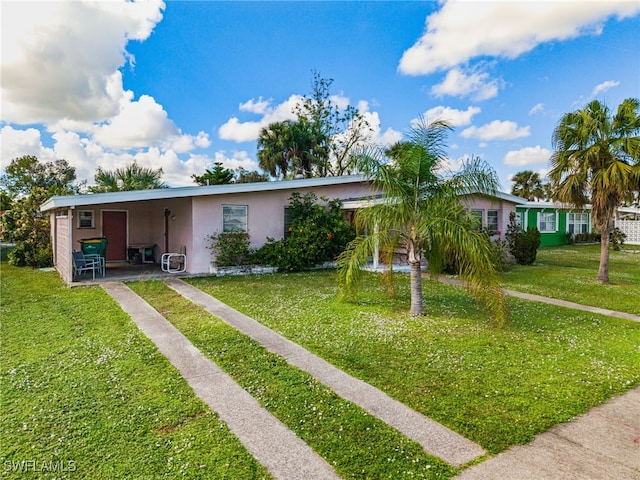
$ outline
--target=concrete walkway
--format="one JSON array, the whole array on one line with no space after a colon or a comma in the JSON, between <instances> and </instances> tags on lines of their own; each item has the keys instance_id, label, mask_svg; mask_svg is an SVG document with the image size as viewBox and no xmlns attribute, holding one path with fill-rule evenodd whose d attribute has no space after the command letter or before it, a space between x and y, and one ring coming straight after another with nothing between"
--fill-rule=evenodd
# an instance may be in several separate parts
<instances>
[{"instance_id":1,"label":"concrete walkway","mask_svg":"<svg viewBox=\"0 0 640 480\"><path fill-rule=\"evenodd\" d=\"M455 478L459 480L494 480L498 479L523 480L640 480L640 386L623 395L612 399L592 409L584 415L541 434L531 444L514 447L478 465L464 471Z\"/></svg>"},{"instance_id":2,"label":"concrete walkway","mask_svg":"<svg viewBox=\"0 0 640 480\"><path fill-rule=\"evenodd\" d=\"M277 479L340 479L332 467L237 384L214 363L209 360L160 314L121 282L106 282L101 285L120 305L138 326L157 346L159 350L180 372L194 391L227 425L249 452Z\"/></svg>"},{"instance_id":3,"label":"concrete walkway","mask_svg":"<svg viewBox=\"0 0 640 480\"><path fill-rule=\"evenodd\" d=\"M505 294L532 301L542 302L564 307L613 317L622 319L631 320L636 322L640 322L640 316L624 312L620 312L602 308L584 305L563 300L540 296L533 294L525 293L507 289L503 289Z\"/></svg>"},{"instance_id":4,"label":"concrete walkway","mask_svg":"<svg viewBox=\"0 0 640 480\"><path fill-rule=\"evenodd\" d=\"M616 311L597 307L584 305L568 301L527 293L507 289L503 289L504 294L527 300L545 303L554 305L613 317L638 322L640 322L640 316L629 313ZM465 287L466 283L461 279L448 277L443 275L433 276L426 274L423 277L452 285Z\"/></svg>"},{"instance_id":5,"label":"concrete walkway","mask_svg":"<svg viewBox=\"0 0 640 480\"><path fill-rule=\"evenodd\" d=\"M419 443L427 453L438 457L453 466L458 467L487 453L478 445L388 396L377 388L351 376L293 342L278 334L251 318L239 312L198 289L178 279L168 279L167 285L192 302L198 305L259 343L271 352L281 356L289 363L310 374L317 380L330 388L341 397L352 402L396 429L409 438Z\"/></svg>"}]
</instances>

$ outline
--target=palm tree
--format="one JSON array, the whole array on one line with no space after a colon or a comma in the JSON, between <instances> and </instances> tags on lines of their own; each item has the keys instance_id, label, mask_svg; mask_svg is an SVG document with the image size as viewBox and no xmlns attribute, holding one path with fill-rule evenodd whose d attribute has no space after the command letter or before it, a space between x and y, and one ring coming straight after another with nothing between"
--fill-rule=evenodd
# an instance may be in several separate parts
<instances>
[{"instance_id":1,"label":"palm tree","mask_svg":"<svg viewBox=\"0 0 640 480\"><path fill-rule=\"evenodd\" d=\"M163 173L162 168L156 170L139 166L135 161L125 167L114 170L104 170L99 167L94 177L97 185L89 188L92 193L125 191L167 188L166 184L160 180Z\"/></svg>"},{"instance_id":2,"label":"palm tree","mask_svg":"<svg viewBox=\"0 0 640 480\"><path fill-rule=\"evenodd\" d=\"M612 116L608 107L595 99L582 109L568 113L563 116L553 133L554 152L550 160L551 169L549 173L553 189L553 198L580 208L590 201L594 226L601 234L601 251L597 281L601 283L609 283L609 233L615 211L627 193L637 188L640 178L640 100L628 97L619 105L616 113Z\"/></svg>"},{"instance_id":3,"label":"palm tree","mask_svg":"<svg viewBox=\"0 0 640 480\"><path fill-rule=\"evenodd\" d=\"M258 158L260 167L274 177L286 178L289 172L296 172L308 178L314 175L324 176L326 172L325 158L326 152L324 136L308 119L300 118L296 121L284 121L271 124L261 130L258 140Z\"/></svg>"},{"instance_id":4,"label":"palm tree","mask_svg":"<svg viewBox=\"0 0 640 480\"><path fill-rule=\"evenodd\" d=\"M368 259L378 248L391 252L397 245L406 251L410 268L411 298L411 315L423 315L423 307L421 266L423 258L427 260L432 273L438 273L446 256L458 264L461 276L467 280L471 291L484 301L491 310L495 321L503 325L507 317L506 305L498 283L498 276L489 237L476 229L474 219L465 209L459 199L460 193L494 193L499 186L495 172L477 159L467 162L459 172L446 177L442 175L445 139L450 129L446 123L437 121L428 125L423 121L409 133L408 141L397 144L387 151L364 155L361 159L360 169L372 180L374 190L383 194L380 200L357 212L356 219L359 227L366 227L370 235L359 237L350 244L338 260L338 279L343 295L354 295L360 274Z\"/></svg>"},{"instance_id":5,"label":"palm tree","mask_svg":"<svg viewBox=\"0 0 640 480\"><path fill-rule=\"evenodd\" d=\"M289 160L286 155L287 150L291 144L291 130L288 121L273 123L261 129L258 140L258 152L257 152L259 167L273 177L280 178L278 177L286 178L289 168Z\"/></svg>"},{"instance_id":6,"label":"palm tree","mask_svg":"<svg viewBox=\"0 0 640 480\"><path fill-rule=\"evenodd\" d=\"M524 170L515 174L511 179L513 183L511 194L533 201L537 199L544 198L544 194L543 185L539 173L528 170Z\"/></svg>"}]
</instances>

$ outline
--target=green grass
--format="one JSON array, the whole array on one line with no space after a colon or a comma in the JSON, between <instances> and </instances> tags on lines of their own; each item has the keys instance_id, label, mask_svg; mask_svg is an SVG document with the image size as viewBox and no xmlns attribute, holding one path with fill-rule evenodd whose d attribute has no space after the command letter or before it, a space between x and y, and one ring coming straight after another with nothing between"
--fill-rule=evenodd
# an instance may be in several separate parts
<instances>
[{"instance_id":1,"label":"green grass","mask_svg":"<svg viewBox=\"0 0 640 480\"><path fill-rule=\"evenodd\" d=\"M378 286L378 276L369 274L358 304L340 303L336 300L334 272L315 272L251 277L194 278L189 282L305 347L347 372L376 386L406 404L480 444L494 454L512 445L526 443L553 425L566 421L610 397L640 384L640 324L518 299L509 299L513 322L503 330L490 327L487 318L476 306L463 289L430 281L425 281L425 317L415 318L408 315L409 295L408 277L400 274L398 299L384 299Z\"/></svg>"},{"instance_id":2,"label":"green grass","mask_svg":"<svg viewBox=\"0 0 640 480\"><path fill-rule=\"evenodd\" d=\"M331 464L343 478L430 478L450 478L456 471L439 460L426 454L420 446L353 404L340 398L328 388L318 383L308 374L286 363L284 359L269 352L252 340L171 290L158 280L128 284L188 337L190 341L231 376L270 411Z\"/></svg>"},{"instance_id":3,"label":"green grass","mask_svg":"<svg viewBox=\"0 0 640 480\"><path fill-rule=\"evenodd\" d=\"M167 478L219 478L242 479L271 478L266 470L256 462L227 428L195 395L178 373L100 287L68 289L58 278L57 274L1 264L1 388L0 460L4 478L121 478L144 479Z\"/></svg>"},{"instance_id":4,"label":"green grass","mask_svg":"<svg viewBox=\"0 0 640 480\"><path fill-rule=\"evenodd\" d=\"M610 251L610 285L603 285L596 282L596 276L598 272L600 245L574 245L561 247L551 247L539 249L536 262L531 266L513 266L505 273L503 285L507 288L529 293L567 300L582 304L640 315L640 246L627 246L621 251Z\"/></svg>"}]
</instances>

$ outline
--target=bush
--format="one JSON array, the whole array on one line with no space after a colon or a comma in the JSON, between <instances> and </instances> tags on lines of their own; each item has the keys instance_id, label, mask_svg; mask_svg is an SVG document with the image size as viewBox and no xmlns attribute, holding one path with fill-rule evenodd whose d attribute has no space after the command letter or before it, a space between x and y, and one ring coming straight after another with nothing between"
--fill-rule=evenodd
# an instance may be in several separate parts
<instances>
[{"instance_id":1,"label":"bush","mask_svg":"<svg viewBox=\"0 0 640 480\"><path fill-rule=\"evenodd\" d=\"M626 239L626 234L617 227L613 229L610 235L610 242L613 250L618 251L620 250Z\"/></svg>"},{"instance_id":2,"label":"bush","mask_svg":"<svg viewBox=\"0 0 640 480\"><path fill-rule=\"evenodd\" d=\"M541 235L537 228L529 228L526 232L516 224L515 217L515 213L510 213L510 221L505 235L509 251L519 265L530 265L535 262L537 254L537 250L540 245L540 241Z\"/></svg>"},{"instance_id":3,"label":"bush","mask_svg":"<svg viewBox=\"0 0 640 480\"><path fill-rule=\"evenodd\" d=\"M215 262L217 267L246 265L251 264L253 260L254 253L250 248L250 243L249 234L245 233L221 233L209 235L207 238L210 242L209 248L215 256Z\"/></svg>"},{"instance_id":4,"label":"bush","mask_svg":"<svg viewBox=\"0 0 640 480\"><path fill-rule=\"evenodd\" d=\"M325 198L321 199L323 203L317 203L317 195L310 193L303 195L295 192L291 195L288 210L290 223L285 238L278 240L269 237L266 244L255 253L258 262L277 267L281 270L294 271L300 271L312 268L318 265L335 259L344 249L347 244L355 237L355 233L343 216L341 200L335 199L330 201Z\"/></svg>"}]
</instances>

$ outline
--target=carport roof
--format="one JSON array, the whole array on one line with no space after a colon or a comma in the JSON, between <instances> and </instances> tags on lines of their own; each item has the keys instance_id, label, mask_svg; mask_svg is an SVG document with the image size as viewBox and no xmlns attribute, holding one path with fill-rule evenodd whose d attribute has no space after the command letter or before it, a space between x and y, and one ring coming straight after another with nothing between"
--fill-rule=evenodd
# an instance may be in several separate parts
<instances>
[{"instance_id":1,"label":"carport roof","mask_svg":"<svg viewBox=\"0 0 640 480\"><path fill-rule=\"evenodd\" d=\"M350 176L325 177L306 179L245 183L208 186L194 186L159 189L73 195L65 196L53 196L43 203L39 209L43 212L68 207L75 207L107 203L120 203L136 201L191 197L280 190L309 188L334 185L357 183L366 183L367 181L363 176L357 175Z\"/></svg>"}]
</instances>

